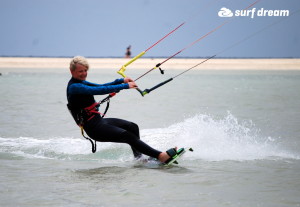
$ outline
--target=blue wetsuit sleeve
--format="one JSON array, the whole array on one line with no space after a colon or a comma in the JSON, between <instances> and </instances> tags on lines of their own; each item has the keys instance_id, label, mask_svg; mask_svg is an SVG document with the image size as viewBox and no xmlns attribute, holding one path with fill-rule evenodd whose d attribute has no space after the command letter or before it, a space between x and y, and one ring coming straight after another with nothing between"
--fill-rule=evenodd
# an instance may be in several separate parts
<instances>
[{"instance_id":1,"label":"blue wetsuit sleeve","mask_svg":"<svg viewBox=\"0 0 300 207\"><path fill-rule=\"evenodd\" d=\"M124 83L124 78L119 78L121 79L116 79L115 81L103 84L98 84L86 81L84 81L81 83L88 85L98 86L102 86L113 85L120 84Z\"/></svg>"},{"instance_id":2,"label":"blue wetsuit sleeve","mask_svg":"<svg viewBox=\"0 0 300 207\"><path fill-rule=\"evenodd\" d=\"M108 83L102 84L105 85L113 85L120 84L124 83L124 78L119 78L121 79L116 79L115 81Z\"/></svg>"},{"instance_id":3,"label":"blue wetsuit sleeve","mask_svg":"<svg viewBox=\"0 0 300 207\"><path fill-rule=\"evenodd\" d=\"M128 83L124 84L108 85L103 84L103 85L98 84L93 86L84 84L82 83L73 83L75 84L70 85L68 89L68 92L71 94L77 94L96 95L102 95L114 92L118 92L121 90L125 89L129 89L129 85Z\"/></svg>"}]
</instances>

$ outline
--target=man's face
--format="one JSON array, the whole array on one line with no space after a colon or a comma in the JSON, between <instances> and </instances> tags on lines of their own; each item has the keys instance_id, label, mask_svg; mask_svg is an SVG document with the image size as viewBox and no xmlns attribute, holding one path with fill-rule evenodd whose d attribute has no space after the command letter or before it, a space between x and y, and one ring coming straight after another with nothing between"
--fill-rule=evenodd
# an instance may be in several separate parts
<instances>
[{"instance_id":1,"label":"man's face","mask_svg":"<svg viewBox=\"0 0 300 207\"><path fill-rule=\"evenodd\" d=\"M84 66L80 64L76 64L76 68L75 70L71 70L72 77L79 80L86 80L87 75L87 71L88 71L87 67Z\"/></svg>"}]
</instances>

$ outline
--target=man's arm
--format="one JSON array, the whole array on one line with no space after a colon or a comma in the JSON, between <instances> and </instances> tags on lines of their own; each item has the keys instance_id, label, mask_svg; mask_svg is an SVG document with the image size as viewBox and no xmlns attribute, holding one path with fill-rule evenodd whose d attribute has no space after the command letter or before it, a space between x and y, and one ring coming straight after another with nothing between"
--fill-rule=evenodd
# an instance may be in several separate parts
<instances>
[{"instance_id":1,"label":"man's arm","mask_svg":"<svg viewBox=\"0 0 300 207\"><path fill-rule=\"evenodd\" d=\"M129 89L129 85L128 83L111 85L105 85L107 84L99 85L88 85L81 83L75 83L71 85L70 85L68 89L68 92L71 94L77 94L96 95L102 95L111 93L115 92L119 92L121 90L125 89Z\"/></svg>"},{"instance_id":2,"label":"man's arm","mask_svg":"<svg viewBox=\"0 0 300 207\"><path fill-rule=\"evenodd\" d=\"M99 84L86 81L83 81L83 84L93 86L102 86L115 85L124 83L124 78L119 78L121 79L116 79L115 81L103 84Z\"/></svg>"}]
</instances>

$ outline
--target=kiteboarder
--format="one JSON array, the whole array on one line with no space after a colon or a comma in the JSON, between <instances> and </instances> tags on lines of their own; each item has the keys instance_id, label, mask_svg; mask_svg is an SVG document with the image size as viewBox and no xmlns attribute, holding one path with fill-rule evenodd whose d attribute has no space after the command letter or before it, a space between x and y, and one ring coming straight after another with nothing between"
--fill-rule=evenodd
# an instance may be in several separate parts
<instances>
[{"instance_id":1,"label":"kiteboarder","mask_svg":"<svg viewBox=\"0 0 300 207\"><path fill-rule=\"evenodd\" d=\"M98 110L100 105L94 100L94 95L103 95L121 91L120 90L137 88L136 83L129 77L117 79L112 82L103 84L92 83L87 81L86 80L89 68L89 64L85 57L77 56L70 61L70 71L72 76L67 87L67 93L68 107L76 123L81 127L82 127L89 137L95 141L104 142L126 143L130 145L132 149L135 158L138 159L144 154L157 159L163 163L167 163L171 161L173 156L176 155L176 149L172 148L166 152L162 152L151 147L145 143L140 138L139 129L138 125L132 122L116 118L105 118L101 116Z\"/></svg>"}]
</instances>

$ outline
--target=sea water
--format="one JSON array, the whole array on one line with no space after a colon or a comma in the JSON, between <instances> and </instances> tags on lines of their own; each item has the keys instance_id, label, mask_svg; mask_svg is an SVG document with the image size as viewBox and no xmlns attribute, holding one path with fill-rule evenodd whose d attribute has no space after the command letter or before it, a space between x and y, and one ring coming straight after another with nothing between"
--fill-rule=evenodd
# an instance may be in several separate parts
<instances>
[{"instance_id":1,"label":"sea water","mask_svg":"<svg viewBox=\"0 0 300 207\"><path fill-rule=\"evenodd\" d=\"M296 71L247 71L195 70L180 76L164 86L143 97L135 90L123 90L112 99L107 117L118 117L136 122L140 127L142 140L160 150L166 150L172 147L192 147L195 152L187 152L179 161L179 165L166 168L154 163L134 162L130 147L125 144L99 143L97 153L91 153L91 144L82 137L79 130L66 108L66 86L71 74L66 69L2 69L0 79L0 183L0 206L73 206L236 206L279 206L300 206L300 72ZM181 70L166 70L164 77L155 71L137 82L141 89L149 88L160 82L179 74ZM114 70L91 70L87 80L102 83L109 82L118 77ZM145 72L142 70L128 70L128 75L134 78ZM106 96L96 96L98 101Z\"/></svg>"}]
</instances>

